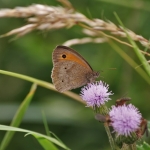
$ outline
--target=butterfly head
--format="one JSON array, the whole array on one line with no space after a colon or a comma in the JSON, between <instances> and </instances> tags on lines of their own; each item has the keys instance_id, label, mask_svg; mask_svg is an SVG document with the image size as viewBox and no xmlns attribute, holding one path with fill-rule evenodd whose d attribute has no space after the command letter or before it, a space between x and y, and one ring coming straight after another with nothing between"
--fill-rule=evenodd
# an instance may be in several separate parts
<instances>
[{"instance_id":1,"label":"butterfly head","mask_svg":"<svg viewBox=\"0 0 150 150\"><path fill-rule=\"evenodd\" d=\"M95 79L99 77L100 73L101 72L93 71L93 75Z\"/></svg>"},{"instance_id":2,"label":"butterfly head","mask_svg":"<svg viewBox=\"0 0 150 150\"><path fill-rule=\"evenodd\" d=\"M87 78L89 82L90 83L96 82L95 81L95 79L98 78L100 73L98 72L93 71L92 73L87 74Z\"/></svg>"}]
</instances>

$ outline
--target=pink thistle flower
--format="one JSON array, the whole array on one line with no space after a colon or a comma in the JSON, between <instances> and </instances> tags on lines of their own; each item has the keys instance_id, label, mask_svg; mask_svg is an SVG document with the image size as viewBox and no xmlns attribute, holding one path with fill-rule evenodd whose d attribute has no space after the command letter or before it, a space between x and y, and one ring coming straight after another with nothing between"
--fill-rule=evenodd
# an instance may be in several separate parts
<instances>
[{"instance_id":1,"label":"pink thistle flower","mask_svg":"<svg viewBox=\"0 0 150 150\"><path fill-rule=\"evenodd\" d=\"M112 107L109 113L110 118L112 127L113 127L114 131L118 133L118 135L130 136L132 132L134 132L139 128L141 121L142 117L140 113L136 107L131 104L127 105L124 105L116 107L117 106L112 106Z\"/></svg>"},{"instance_id":2,"label":"pink thistle flower","mask_svg":"<svg viewBox=\"0 0 150 150\"><path fill-rule=\"evenodd\" d=\"M80 94L82 98L86 103L89 108L89 106L96 107L94 106L99 107L101 106L99 105L102 105L109 100L110 100L112 99L108 97L111 95L113 95L113 93L111 91L109 92L108 93L109 85L101 81L99 81L94 83L89 83L88 85L83 87L81 90L81 94Z\"/></svg>"}]
</instances>

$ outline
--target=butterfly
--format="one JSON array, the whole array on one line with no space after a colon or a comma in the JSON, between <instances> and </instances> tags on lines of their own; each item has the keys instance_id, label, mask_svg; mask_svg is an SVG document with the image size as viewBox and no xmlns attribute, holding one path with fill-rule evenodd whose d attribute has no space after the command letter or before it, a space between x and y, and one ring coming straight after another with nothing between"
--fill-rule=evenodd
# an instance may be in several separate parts
<instances>
[{"instance_id":1,"label":"butterfly","mask_svg":"<svg viewBox=\"0 0 150 150\"><path fill-rule=\"evenodd\" d=\"M99 72L93 71L93 70L87 61L78 53L74 50L66 46L57 46L54 50L52 56L53 67L51 76L52 80L53 83L56 89L60 92L62 92L80 87L87 84L87 83L91 83L95 81L95 79L99 77Z\"/></svg>"}]
</instances>

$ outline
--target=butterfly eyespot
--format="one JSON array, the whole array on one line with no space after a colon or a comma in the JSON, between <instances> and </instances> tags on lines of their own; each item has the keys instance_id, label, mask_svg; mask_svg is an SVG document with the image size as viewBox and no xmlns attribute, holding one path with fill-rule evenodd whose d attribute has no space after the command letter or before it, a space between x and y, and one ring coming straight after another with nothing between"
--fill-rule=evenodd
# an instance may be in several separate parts
<instances>
[{"instance_id":1,"label":"butterfly eyespot","mask_svg":"<svg viewBox=\"0 0 150 150\"><path fill-rule=\"evenodd\" d=\"M62 58L66 58L66 55L64 54L63 53Z\"/></svg>"},{"instance_id":2,"label":"butterfly eyespot","mask_svg":"<svg viewBox=\"0 0 150 150\"><path fill-rule=\"evenodd\" d=\"M64 82L64 80L61 81Z\"/></svg>"},{"instance_id":3,"label":"butterfly eyespot","mask_svg":"<svg viewBox=\"0 0 150 150\"><path fill-rule=\"evenodd\" d=\"M68 69L66 67L63 69Z\"/></svg>"}]
</instances>

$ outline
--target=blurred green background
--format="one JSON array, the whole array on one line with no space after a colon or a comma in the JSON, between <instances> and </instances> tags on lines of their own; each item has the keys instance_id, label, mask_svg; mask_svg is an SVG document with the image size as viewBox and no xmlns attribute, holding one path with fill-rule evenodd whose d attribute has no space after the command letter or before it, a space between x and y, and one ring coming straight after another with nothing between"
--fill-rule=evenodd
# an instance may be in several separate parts
<instances>
[{"instance_id":1,"label":"blurred green background","mask_svg":"<svg viewBox=\"0 0 150 150\"><path fill-rule=\"evenodd\" d=\"M94 114L92 110L77 102L72 99L55 92L49 90L39 86L27 111L20 127L45 134L45 131L42 119L42 111L44 111L46 115L50 130L56 134L67 146L73 150L97 150L110 149L106 133L105 133L103 125L97 122L94 118ZM60 45L69 39L85 37L80 27L76 26L69 29L62 29L50 31L35 31L13 41L11 41L12 37L0 38L0 69L14 72L30 76L44 81L51 82L50 76L52 68L52 52L56 45ZM71 46L76 50L88 61L94 70L103 70L101 79L108 83L114 94L111 101L107 103L110 108L115 102L115 100L124 96L132 98L132 102L141 112L146 119L150 120L150 86L121 56L106 43L100 44L88 44ZM76 10L84 14L90 18L99 18L105 20L109 20L118 25L118 23L113 13L116 12L126 27L138 34L143 36L147 39L149 39L150 31L150 3L148 0L141 1L135 0L121 1L117 0L105 2L98 0L81 0L70 0ZM0 74L0 124L9 125L19 105L28 93L32 83L23 80ZM36 140L31 136L24 137L24 133L16 133L7 150L25 150L29 149L36 150L42 150L42 148ZM20 0L0 0L0 8L13 8L17 6L26 6L37 3L57 6L61 4L54 0L28 0L24 1ZM0 35L25 24L25 20L20 18L0 18ZM135 61L140 65L140 62L132 49L116 42L116 44L120 47ZM0 142L5 134L5 132L0 131ZM78 94L80 93L80 89L72 90ZM115 70L110 70L107 68L118 68ZM140 45L138 46L142 49L145 49ZM147 137L146 141L150 141Z\"/></svg>"}]
</instances>

